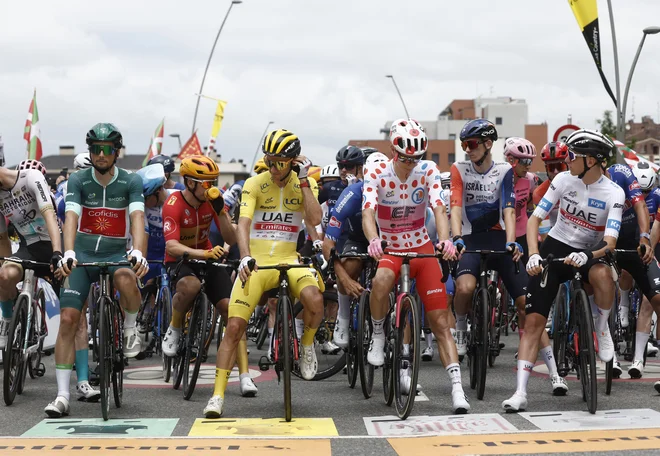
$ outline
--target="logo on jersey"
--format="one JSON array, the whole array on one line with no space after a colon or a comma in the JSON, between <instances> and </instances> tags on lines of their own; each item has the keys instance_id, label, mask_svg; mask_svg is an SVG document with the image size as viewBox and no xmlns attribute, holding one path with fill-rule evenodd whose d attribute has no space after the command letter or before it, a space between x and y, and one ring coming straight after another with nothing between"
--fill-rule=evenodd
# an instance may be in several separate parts
<instances>
[{"instance_id":1,"label":"logo on jersey","mask_svg":"<svg viewBox=\"0 0 660 456\"><path fill-rule=\"evenodd\" d=\"M286 209L297 211L302 204L302 202L300 198L295 197L293 198L284 198L283 204Z\"/></svg>"},{"instance_id":2,"label":"logo on jersey","mask_svg":"<svg viewBox=\"0 0 660 456\"><path fill-rule=\"evenodd\" d=\"M597 209L602 209L603 211L606 207L606 203L603 201L591 198L589 198L588 201L588 205L589 207L593 207Z\"/></svg>"},{"instance_id":3,"label":"logo on jersey","mask_svg":"<svg viewBox=\"0 0 660 456\"><path fill-rule=\"evenodd\" d=\"M629 189L630 191L638 189L642 189L641 188L637 180L635 180L629 185Z\"/></svg>"},{"instance_id":4,"label":"logo on jersey","mask_svg":"<svg viewBox=\"0 0 660 456\"><path fill-rule=\"evenodd\" d=\"M92 199L96 197L95 193L90 193L88 196L88 198Z\"/></svg>"},{"instance_id":5,"label":"logo on jersey","mask_svg":"<svg viewBox=\"0 0 660 456\"><path fill-rule=\"evenodd\" d=\"M184 213L186 216L190 216L191 214L189 210L190 209L184 209Z\"/></svg>"},{"instance_id":6,"label":"logo on jersey","mask_svg":"<svg viewBox=\"0 0 660 456\"><path fill-rule=\"evenodd\" d=\"M577 196L577 191L572 191L568 193L568 196L572 198L578 197ZM552 187L552 184L551 185Z\"/></svg>"},{"instance_id":7,"label":"logo on jersey","mask_svg":"<svg viewBox=\"0 0 660 456\"><path fill-rule=\"evenodd\" d=\"M269 183L265 183L260 186L260 188L262 193L266 193L270 184Z\"/></svg>"},{"instance_id":8,"label":"logo on jersey","mask_svg":"<svg viewBox=\"0 0 660 456\"><path fill-rule=\"evenodd\" d=\"M175 229L176 225L175 220L170 217L166 217L164 221L163 228L163 230L166 235Z\"/></svg>"},{"instance_id":9,"label":"logo on jersey","mask_svg":"<svg viewBox=\"0 0 660 456\"><path fill-rule=\"evenodd\" d=\"M273 202L273 197L270 197L266 199L265 204L268 204Z\"/></svg>"},{"instance_id":10,"label":"logo on jersey","mask_svg":"<svg viewBox=\"0 0 660 456\"><path fill-rule=\"evenodd\" d=\"M621 224L619 221L612 219L608 219L607 222L606 227L609 229L613 229L617 231L619 231L621 226Z\"/></svg>"},{"instance_id":11,"label":"logo on jersey","mask_svg":"<svg viewBox=\"0 0 660 456\"><path fill-rule=\"evenodd\" d=\"M98 209L84 207L81 214L79 231L88 234L101 235L111 237L126 237L127 230L126 227L127 224L126 217L127 208L117 209L104 208Z\"/></svg>"},{"instance_id":12,"label":"logo on jersey","mask_svg":"<svg viewBox=\"0 0 660 456\"><path fill-rule=\"evenodd\" d=\"M353 191L349 191L344 197L340 203L341 204L337 205L335 210L340 212L345 205L350 199L354 194L354 192Z\"/></svg>"},{"instance_id":13,"label":"logo on jersey","mask_svg":"<svg viewBox=\"0 0 660 456\"><path fill-rule=\"evenodd\" d=\"M328 226L336 228L341 228L342 223L334 216L332 216L329 221L328 224Z\"/></svg>"},{"instance_id":14,"label":"logo on jersey","mask_svg":"<svg viewBox=\"0 0 660 456\"><path fill-rule=\"evenodd\" d=\"M552 205L547 199L543 198L542 199L538 206L539 207L546 212L548 212L552 209Z\"/></svg>"},{"instance_id":15,"label":"logo on jersey","mask_svg":"<svg viewBox=\"0 0 660 456\"><path fill-rule=\"evenodd\" d=\"M419 187L414 190L411 196L413 203L418 204L422 203L424 199L425 193L423 188Z\"/></svg>"},{"instance_id":16,"label":"logo on jersey","mask_svg":"<svg viewBox=\"0 0 660 456\"><path fill-rule=\"evenodd\" d=\"M391 190L387 192L385 196L388 198L389 198L393 197L395 193L394 190Z\"/></svg>"},{"instance_id":17,"label":"logo on jersey","mask_svg":"<svg viewBox=\"0 0 660 456\"><path fill-rule=\"evenodd\" d=\"M175 196L171 196L166 204L171 206L175 205L176 201L177 201L177 197Z\"/></svg>"},{"instance_id":18,"label":"logo on jersey","mask_svg":"<svg viewBox=\"0 0 660 456\"><path fill-rule=\"evenodd\" d=\"M39 190L40 196L42 197L42 201L48 201L48 198L47 198L44 190L40 182L37 181L36 184Z\"/></svg>"}]
</instances>

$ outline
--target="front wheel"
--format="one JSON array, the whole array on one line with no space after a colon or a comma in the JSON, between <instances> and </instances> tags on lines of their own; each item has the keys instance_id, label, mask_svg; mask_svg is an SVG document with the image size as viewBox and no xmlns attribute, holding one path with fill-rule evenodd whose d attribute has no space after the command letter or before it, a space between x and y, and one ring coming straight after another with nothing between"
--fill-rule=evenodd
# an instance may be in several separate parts
<instances>
[{"instance_id":1,"label":"front wheel","mask_svg":"<svg viewBox=\"0 0 660 456\"><path fill-rule=\"evenodd\" d=\"M552 328L553 340L553 353L559 374L563 377L567 376L569 364L566 359L566 353L568 337L568 317L567 313L568 299L567 285L561 284L554 303L554 308Z\"/></svg>"},{"instance_id":2,"label":"front wheel","mask_svg":"<svg viewBox=\"0 0 660 456\"><path fill-rule=\"evenodd\" d=\"M209 309L209 303L205 293L200 293L194 303L189 325L189 329L183 362L183 373L184 399L189 400L193 393L195 388L201 366L206 338L207 324ZM190 363L194 363L192 372L190 372Z\"/></svg>"},{"instance_id":3,"label":"front wheel","mask_svg":"<svg viewBox=\"0 0 660 456\"><path fill-rule=\"evenodd\" d=\"M362 391L365 398L370 398L372 394L374 375L374 366L368 363L367 357L372 336L373 330L370 309L370 292L366 289L360 297L358 313L358 327L356 339L357 351L357 359Z\"/></svg>"},{"instance_id":4,"label":"front wheel","mask_svg":"<svg viewBox=\"0 0 660 456\"><path fill-rule=\"evenodd\" d=\"M123 317L118 302L113 301L112 312L113 332L113 366L111 379L115 406L121 408L123 397L123 376L124 366L123 343Z\"/></svg>"},{"instance_id":5,"label":"front wheel","mask_svg":"<svg viewBox=\"0 0 660 456\"><path fill-rule=\"evenodd\" d=\"M488 344L488 321L489 297L487 289L481 289L478 294L473 306L473 326L471 329L472 335L471 362L470 372L471 376L470 383L477 391L477 398L482 401L485 393L486 376L487 372Z\"/></svg>"},{"instance_id":6,"label":"front wheel","mask_svg":"<svg viewBox=\"0 0 660 456\"><path fill-rule=\"evenodd\" d=\"M28 359L27 367L30 378L43 377L46 368L42 366L41 362L43 351L44 340L47 334L47 327L45 311L45 294L42 287L37 292L33 316L34 322L31 331L31 343L37 344L37 349Z\"/></svg>"},{"instance_id":7,"label":"front wheel","mask_svg":"<svg viewBox=\"0 0 660 456\"><path fill-rule=\"evenodd\" d=\"M357 328L353 325L357 321L358 305L356 299L351 299L350 312L350 318L348 330L348 346L346 350L346 367L348 383L350 388L354 388L357 381L359 367L357 340Z\"/></svg>"},{"instance_id":8,"label":"front wheel","mask_svg":"<svg viewBox=\"0 0 660 456\"><path fill-rule=\"evenodd\" d=\"M168 287L162 287L160 293L159 299L160 301L159 306L160 316L158 325L157 346L162 358L162 367L164 382L167 383L170 381L172 370L172 358L166 355L162 351L162 341L170 323L172 310L171 305L171 293Z\"/></svg>"},{"instance_id":9,"label":"front wheel","mask_svg":"<svg viewBox=\"0 0 660 456\"><path fill-rule=\"evenodd\" d=\"M113 340L111 323L112 319L111 308L112 304L107 297L101 297L98 303L99 315L99 341L98 345L99 353L99 362L98 366L100 385L102 415L104 422L109 419L110 394L111 382L111 375L113 367L112 350L112 346Z\"/></svg>"},{"instance_id":10,"label":"front wheel","mask_svg":"<svg viewBox=\"0 0 660 456\"><path fill-rule=\"evenodd\" d=\"M290 422L292 418L291 389L291 376L293 365L293 348L295 345L292 334L292 322L293 318L291 302L288 296L280 296L281 315L280 324L278 328L279 341L281 345L280 353L281 357L279 358L283 363L284 397L285 421Z\"/></svg>"},{"instance_id":11,"label":"front wheel","mask_svg":"<svg viewBox=\"0 0 660 456\"><path fill-rule=\"evenodd\" d=\"M19 296L11 319L6 348L3 351L3 395L6 406L12 404L23 380L24 372L24 364L22 350L25 339L27 328L27 313L28 299L24 296Z\"/></svg>"},{"instance_id":12,"label":"front wheel","mask_svg":"<svg viewBox=\"0 0 660 456\"><path fill-rule=\"evenodd\" d=\"M421 354L421 313L416 301L411 294L401 294L398 299L398 310L399 318L398 325L395 330L396 337L394 346L393 379L395 402L395 408L400 419L405 420L411 413L414 405ZM408 385L402 384L402 377L407 379Z\"/></svg>"},{"instance_id":13,"label":"front wheel","mask_svg":"<svg viewBox=\"0 0 660 456\"><path fill-rule=\"evenodd\" d=\"M580 373L580 377L583 393L583 398L587 403L588 409L591 414L595 414L597 407L597 384L594 342L595 335L589 302L585 290L577 290L575 297L575 308L578 313L578 353Z\"/></svg>"},{"instance_id":14,"label":"front wheel","mask_svg":"<svg viewBox=\"0 0 660 456\"><path fill-rule=\"evenodd\" d=\"M615 348L618 347L618 341L615 336L616 332L616 325L617 305L615 304L611 310L608 320L608 326L611 334L614 340L613 340ZM612 387L613 375L614 358L606 363L605 371L606 375L606 395L610 395Z\"/></svg>"}]
</instances>

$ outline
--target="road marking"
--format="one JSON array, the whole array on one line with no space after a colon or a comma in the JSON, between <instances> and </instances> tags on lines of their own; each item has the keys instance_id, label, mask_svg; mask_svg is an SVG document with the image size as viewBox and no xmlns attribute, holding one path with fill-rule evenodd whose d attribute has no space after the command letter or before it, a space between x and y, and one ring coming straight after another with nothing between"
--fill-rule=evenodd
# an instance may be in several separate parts
<instances>
[{"instance_id":1,"label":"road marking","mask_svg":"<svg viewBox=\"0 0 660 456\"><path fill-rule=\"evenodd\" d=\"M227 451L233 454L279 454L307 456L312 453L316 456L331 456L331 445L329 439L305 440L262 440L210 439L180 438L166 439L38 439L8 438L0 439L0 452L3 456L28 455L48 456L53 455L82 455L88 452L95 455L115 454L125 456L142 456L152 454L171 454L185 456L208 456L210 451Z\"/></svg>"},{"instance_id":2,"label":"road marking","mask_svg":"<svg viewBox=\"0 0 660 456\"><path fill-rule=\"evenodd\" d=\"M106 421L99 419L63 419L57 420L45 419L24 433L22 437L113 437L117 436L130 437L167 437L171 435L178 422L178 418L172 419L113 419Z\"/></svg>"},{"instance_id":3,"label":"road marking","mask_svg":"<svg viewBox=\"0 0 660 456\"><path fill-rule=\"evenodd\" d=\"M369 435L374 436L405 436L444 435L468 432L474 434L489 434L501 432L514 432L518 429L498 414L427 416L412 416L404 421L395 416L373 417L364 418L365 426Z\"/></svg>"},{"instance_id":4,"label":"road marking","mask_svg":"<svg viewBox=\"0 0 660 456\"><path fill-rule=\"evenodd\" d=\"M172 380L168 383L163 382L162 369L161 365L133 367L124 369L124 386L132 388L172 388ZM202 364L197 381L197 386L204 387L213 386L215 382L215 365L211 364ZM252 366L249 370L250 375L255 383L273 380L277 377L274 369L267 371L260 371L257 366ZM240 382L238 368L235 367L232 371L228 382L237 384Z\"/></svg>"},{"instance_id":5,"label":"road marking","mask_svg":"<svg viewBox=\"0 0 660 456\"><path fill-rule=\"evenodd\" d=\"M570 430L628 429L660 427L660 413L650 409L628 409L626 410L619 410L597 411L595 415L585 411L552 412L518 413L541 430L545 431Z\"/></svg>"},{"instance_id":6,"label":"road marking","mask_svg":"<svg viewBox=\"0 0 660 456\"><path fill-rule=\"evenodd\" d=\"M607 430L572 432L563 432L481 435L462 435L410 438L401 438L387 439L399 456L410 456L422 454L460 455L477 454L527 454L610 451L619 450L656 449L660 447L660 429L641 429L639 430Z\"/></svg>"},{"instance_id":7,"label":"road marking","mask_svg":"<svg viewBox=\"0 0 660 456\"><path fill-rule=\"evenodd\" d=\"M278 418L265 419L257 418L248 419L196 419L190 431L188 436L205 436L212 437L235 436L277 436L290 437L307 436L322 437L339 435L331 418L299 418L287 423L284 419Z\"/></svg>"},{"instance_id":8,"label":"road marking","mask_svg":"<svg viewBox=\"0 0 660 456\"><path fill-rule=\"evenodd\" d=\"M639 382L654 382L660 379L660 361L655 360L648 358L644 369L644 373L642 379L632 379L628 374L628 369L632 364L632 362L628 362L622 359L619 359L623 373L619 379L613 379L614 382L626 381ZM596 372L598 380L602 381L606 379L606 364L597 359L596 362ZM533 373L548 377L548 370L545 363L539 363L533 367ZM577 375L575 371L570 371L568 375L564 378L568 380L578 381Z\"/></svg>"}]
</instances>

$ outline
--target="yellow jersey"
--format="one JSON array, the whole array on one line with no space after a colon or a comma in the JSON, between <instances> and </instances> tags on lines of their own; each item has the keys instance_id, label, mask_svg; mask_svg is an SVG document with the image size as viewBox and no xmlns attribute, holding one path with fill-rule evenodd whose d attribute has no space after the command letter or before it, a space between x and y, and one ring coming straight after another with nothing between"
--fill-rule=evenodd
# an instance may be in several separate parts
<instances>
[{"instance_id":1,"label":"yellow jersey","mask_svg":"<svg viewBox=\"0 0 660 456\"><path fill-rule=\"evenodd\" d=\"M246 217L252 220L249 243L251 255L261 265L271 265L283 262L297 262L297 241L300 233L303 228L303 197L298 176L292 172L287 184L281 188L274 183L269 172L265 172L255 176L251 177L246 180L243 187L240 211L240 217ZM314 197L318 199L318 183L309 176L308 181Z\"/></svg>"}]
</instances>

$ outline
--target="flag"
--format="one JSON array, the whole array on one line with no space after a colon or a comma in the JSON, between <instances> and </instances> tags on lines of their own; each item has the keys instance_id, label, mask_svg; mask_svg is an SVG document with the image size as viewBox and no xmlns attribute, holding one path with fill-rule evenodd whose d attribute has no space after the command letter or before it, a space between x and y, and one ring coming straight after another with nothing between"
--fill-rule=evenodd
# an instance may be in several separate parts
<instances>
[{"instance_id":1,"label":"flag","mask_svg":"<svg viewBox=\"0 0 660 456\"><path fill-rule=\"evenodd\" d=\"M218 103L214 118L210 139L206 154L207 156L210 154L211 150L215 150L215 144L216 138L222 126L222 122L224 117L224 110L227 103L226 101L218 100Z\"/></svg>"},{"instance_id":2,"label":"flag","mask_svg":"<svg viewBox=\"0 0 660 456\"><path fill-rule=\"evenodd\" d=\"M623 143L617 140L613 139L614 143L628 165L632 167L639 162L647 163L653 171L657 173L660 169L660 166L659 166L652 162L639 155L633 150L628 147Z\"/></svg>"},{"instance_id":3,"label":"flag","mask_svg":"<svg viewBox=\"0 0 660 456\"><path fill-rule=\"evenodd\" d=\"M147 162L157 155L161 155L164 132L164 118L158 126L155 131L150 144L149 149L142 164L143 167L146 166Z\"/></svg>"},{"instance_id":4,"label":"flag","mask_svg":"<svg viewBox=\"0 0 660 456\"><path fill-rule=\"evenodd\" d=\"M598 21L597 0L568 0L570 6L574 14L591 53L601 78L606 90L614 102L615 106L618 106L617 101L602 70Z\"/></svg>"},{"instance_id":5,"label":"flag","mask_svg":"<svg viewBox=\"0 0 660 456\"><path fill-rule=\"evenodd\" d=\"M42 145L40 137L40 131L39 118L36 97L36 89L35 89L32 101L31 101L25 127L24 138L27 142L27 153L28 159L41 160L42 154Z\"/></svg>"},{"instance_id":6,"label":"flag","mask_svg":"<svg viewBox=\"0 0 660 456\"><path fill-rule=\"evenodd\" d=\"M188 141L184 144L178 157L181 160L197 155L203 155L203 153L196 132L195 132Z\"/></svg>"}]
</instances>

